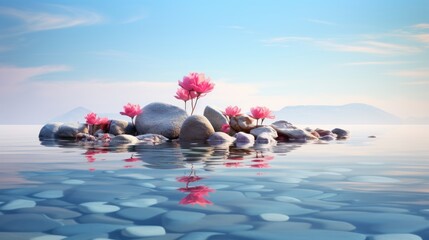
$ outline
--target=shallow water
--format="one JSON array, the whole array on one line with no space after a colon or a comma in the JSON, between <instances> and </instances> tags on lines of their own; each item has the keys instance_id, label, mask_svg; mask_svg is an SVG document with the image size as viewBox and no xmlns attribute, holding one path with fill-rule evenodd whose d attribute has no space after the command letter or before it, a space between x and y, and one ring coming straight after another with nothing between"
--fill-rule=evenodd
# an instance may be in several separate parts
<instances>
[{"instance_id":1,"label":"shallow water","mask_svg":"<svg viewBox=\"0 0 429 240\"><path fill-rule=\"evenodd\" d=\"M3 133L0 137L0 239L235 239L393 239L429 239L429 147L423 136L429 135L429 126L342 126L351 131L351 138L345 141L294 143L279 143L275 147L261 146L246 149L228 148L216 148L206 145L170 143L154 146L142 145L112 149L97 149L68 142L39 142L37 137L40 126L0 126Z\"/></svg>"}]
</instances>

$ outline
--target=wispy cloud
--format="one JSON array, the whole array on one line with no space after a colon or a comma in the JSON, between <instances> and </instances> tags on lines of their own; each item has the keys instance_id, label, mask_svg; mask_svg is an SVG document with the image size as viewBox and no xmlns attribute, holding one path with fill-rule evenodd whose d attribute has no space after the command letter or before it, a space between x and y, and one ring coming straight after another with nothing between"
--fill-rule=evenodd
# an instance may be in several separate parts
<instances>
[{"instance_id":1,"label":"wispy cloud","mask_svg":"<svg viewBox=\"0 0 429 240\"><path fill-rule=\"evenodd\" d=\"M308 22L319 24L326 25L337 25L336 23L328 21L317 19L307 19Z\"/></svg>"},{"instance_id":2,"label":"wispy cloud","mask_svg":"<svg viewBox=\"0 0 429 240\"><path fill-rule=\"evenodd\" d=\"M429 29L429 23L420 23L422 24L417 24L412 26L413 28L422 29Z\"/></svg>"},{"instance_id":3,"label":"wispy cloud","mask_svg":"<svg viewBox=\"0 0 429 240\"><path fill-rule=\"evenodd\" d=\"M66 28L84 25L89 25L97 23L101 21L102 17L96 13L71 7L58 5L49 5L50 9L55 10L55 13L49 12L34 11L5 7L0 7L0 15L19 20L20 24L9 29L9 34L21 34L29 32L32 32L49 30Z\"/></svg>"},{"instance_id":4,"label":"wispy cloud","mask_svg":"<svg viewBox=\"0 0 429 240\"><path fill-rule=\"evenodd\" d=\"M416 78L429 78L429 69L425 68L423 69L405 70L395 71L390 73L390 75L397 76L397 77Z\"/></svg>"},{"instance_id":5,"label":"wispy cloud","mask_svg":"<svg viewBox=\"0 0 429 240\"><path fill-rule=\"evenodd\" d=\"M429 34L416 34L411 36L417 41L424 43L429 44Z\"/></svg>"},{"instance_id":6,"label":"wispy cloud","mask_svg":"<svg viewBox=\"0 0 429 240\"><path fill-rule=\"evenodd\" d=\"M418 80L416 81L410 81L404 82L401 84L406 85L417 85L419 86L424 85L428 85L429 87L429 80Z\"/></svg>"},{"instance_id":7,"label":"wispy cloud","mask_svg":"<svg viewBox=\"0 0 429 240\"><path fill-rule=\"evenodd\" d=\"M22 67L6 65L0 65L0 80L3 84L20 82L28 80L36 76L57 72L70 71L71 67L64 65L48 65L33 67Z\"/></svg>"},{"instance_id":8,"label":"wispy cloud","mask_svg":"<svg viewBox=\"0 0 429 240\"><path fill-rule=\"evenodd\" d=\"M348 66L354 66L371 65L388 65L405 64L409 62L401 61L367 61L365 62L352 62L343 64L343 65Z\"/></svg>"}]
</instances>

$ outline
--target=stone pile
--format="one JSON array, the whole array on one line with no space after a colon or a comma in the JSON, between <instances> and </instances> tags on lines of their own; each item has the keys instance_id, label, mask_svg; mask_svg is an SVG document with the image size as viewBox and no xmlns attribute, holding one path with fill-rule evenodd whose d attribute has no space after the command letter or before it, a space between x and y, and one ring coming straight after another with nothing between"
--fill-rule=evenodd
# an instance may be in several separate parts
<instances>
[{"instance_id":1,"label":"stone pile","mask_svg":"<svg viewBox=\"0 0 429 240\"><path fill-rule=\"evenodd\" d=\"M126 144L159 144L169 140L178 140L182 142L207 142L213 145L221 145L228 146L234 143L240 147L246 147L265 144L272 145L276 144L278 140L303 142L308 141L326 141L347 139L349 135L348 131L338 128L331 130L321 129L299 128L284 120L280 120L268 125L256 126L256 119L246 114L230 118L226 116L218 109L208 106L204 109L204 115L195 115L189 116L184 110L169 104L155 102L147 105L143 108L143 113L136 117L135 126L130 122L119 120L111 120L105 129L101 129L96 126L91 129L85 124L49 123L43 126L39 134L39 139L43 141L61 139L78 140L84 142L92 142L108 146L114 146ZM225 124L230 125L230 131L226 133L220 131ZM90 135L90 130L95 132Z\"/></svg>"}]
</instances>

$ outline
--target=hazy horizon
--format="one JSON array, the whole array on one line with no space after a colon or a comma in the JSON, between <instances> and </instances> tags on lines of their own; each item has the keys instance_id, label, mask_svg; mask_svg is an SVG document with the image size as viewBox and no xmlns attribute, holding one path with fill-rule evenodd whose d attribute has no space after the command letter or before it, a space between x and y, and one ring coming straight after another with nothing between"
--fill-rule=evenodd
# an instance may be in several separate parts
<instances>
[{"instance_id":1,"label":"hazy horizon","mask_svg":"<svg viewBox=\"0 0 429 240\"><path fill-rule=\"evenodd\" d=\"M191 71L206 73L216 85L214 91L201 99L199 112L207 105L222 107L238 105L245 111L253 106L262 105L277 110L286 106L305 105L342 105L352 103L362 103L375 106L404 119L417 118L429 118L429 40L429 2L421 0L403 1L273 1L166 1L90 1L0 1L0 101L2 122L21 122L28 119L43 123L76 107L83 106L99 113L120 112L124 104L131 102L143 106L151 102L164 102L182 107L183 103L174 98L178 80Z\"/></svg>"}]
</instances>

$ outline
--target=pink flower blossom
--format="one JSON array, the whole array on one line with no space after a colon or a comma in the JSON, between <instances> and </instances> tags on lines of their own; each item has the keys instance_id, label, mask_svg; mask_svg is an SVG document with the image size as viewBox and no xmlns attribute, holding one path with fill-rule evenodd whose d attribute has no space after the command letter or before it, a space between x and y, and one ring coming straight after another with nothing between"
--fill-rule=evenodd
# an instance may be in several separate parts
<instances>
[{"instance_id":1,"label":"pink flower blossom","mask_svg":"<svg viewBox=\"0 0 429 240\"><path fill-rule=\"evenodd\" d=\"M221 131L227 133L231 132L230 131L230 125L228 124L223 124L221 127Z\"/></svg>"},{"instance_id":2,"label":"pink flower blossom","mask_svg":"<svg viewBox=\"0 0 429 240\"><path fill-rule=\"evenodd\" d=\"M197 93L194 91L189 91L182 88L178 88L176 92L176 94L175 98L185 101L185 102L191 99L193 99L197 97Z\"/></svg>"},{"instance_id":3,"label":"pink flower blossom","mask_svg":"<svg viewBox=\"0 0 429 240\"><path fill-rule=\"evenodd\" d=\"M275 117L272 113L270 109L266 107L256 106L258 107L251 108L251 116L257 120L262 119L261 123L261 125L265 118L274 119Z\"/></svg>"},{"instance_id":4,"label":"pink flower blossom","mask_svg":"<svg viewBox=\"0 0 429 240\"><path fill-rule=\"evenodd\" d=\"M102 118L97 118L96 123L94 124L99 125L103 125L108 124L109 120L108 118L104 117Z\"/></svg>"},{"instance_id":5,"label":"pink flower blossom","mask_svg":"<svg viewBox=\"0 0 429 240\"><path fill-rule=\"evenodd\" d=\"M141 109L139 104L134 104L128 103L127 105L123 106L124 110L124 112L120 112L121 115L125 115L131 117L129 118L133 118L139 114L142 113L142 109Z\"/></svg>"},{"instance_id":6,"label":"pink flower blossom","mask_svg":"<svg viewBox=\"0 0 429 240\"><path fill-rule=\"evenodd\" d=\"M211 82L210 78L206 78L204 73L200 73L192 72L185 76L184 76L182 81L178 81L180 87L181 87L185 90L190 91L194 91L198 93L198 95L208 93L212 91L214 87L214 83Z\"/></svg>"},{"instance_id":7,"label":"pink flower blossom","mask_svg":"<svg viewBox=\"0 0 429 240\"><path fill-rule=\"evenodd\" d=\"M239 107L235 106L234 107L232 106L228 106L223 113L227 116L232 117L238 116L240 114L241 110Z\"/></svg>"},{"instance_id":8,"label":"pink flower blossom","mask_svg":"<svg viewBox=\"0 0 429 240\"><path fill-rule=\"evenodd\" d=\"M94 112L90 112L92 113L88 113L85 117L87 125L88 124L96 124L97 120L97 116Z\"/></svg>"},{"instance_id":9,"label":"pink flower blossom","mask_svg":"<svg viewBox=\"0 0 429 240\"><path fill-rule=\"evenodd\" d=\"M193 88L196 83L197 81L198 83L199 75L199 74L195 72L191 72L186 76L184 76L182 81L179 80L178 82L179 86L183 88L183 89L187 91L191 91L195 90Z\"/></svg>"},{"instance_id":10,"label":"pink flower blossom","mask_svg":"<svg viewBox=\"0 0 429 240\"><path fill-rule=\"evenodd\" d=\"M184 188L180 188L179 191L184 192L189 192L189 194L179 202L179 204L188 205L186 204L191 204L193 205L197 204L203 206L204 206L208 204L213 204L212 202L204 198L206 195L207 197L209 192L214 192L214 190L206 186L200 185L202 186L188 187Z\"/></svg>"}]
</instances>

